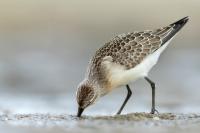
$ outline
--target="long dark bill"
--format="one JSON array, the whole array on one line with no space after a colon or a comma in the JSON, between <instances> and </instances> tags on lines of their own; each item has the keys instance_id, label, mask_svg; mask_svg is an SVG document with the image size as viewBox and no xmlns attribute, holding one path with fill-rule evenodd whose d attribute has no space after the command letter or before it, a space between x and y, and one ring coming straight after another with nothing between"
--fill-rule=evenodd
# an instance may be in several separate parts
<instances>
[{"instance_id":1,"label":"long dark bill","mask_svg":"<svg viewBox=\"0 0 200 133\"><path fill-rule=\"evenodd\" d=\"M84 110L85 109L83 109L79 107L78 109L77 116L77 117L81 117L81 115Z\"/></svg>"}]
</instances>

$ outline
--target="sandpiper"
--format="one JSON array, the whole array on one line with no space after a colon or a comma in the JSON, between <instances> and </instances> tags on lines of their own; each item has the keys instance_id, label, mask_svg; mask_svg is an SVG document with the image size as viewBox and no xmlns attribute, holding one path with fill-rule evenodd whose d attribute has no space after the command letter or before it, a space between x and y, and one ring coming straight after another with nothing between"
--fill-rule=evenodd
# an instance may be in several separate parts
<instances>
[{"instance_id":1,"label":"sandpiper","mask_svg":"<svg viewBox=\"0 0 200 133\"><path fill-rule=\"evenodd\" d=\"M160 55L167 46L172 39L181 28L186 24L189 19L188 17L184 17L178 21L167 26L154 30L147 30L139 32L135 32L119 35L115 37L108 42L96 52L94 56L91 60L89 64L87 72L84 80L79 84L76 96L78 105L78 110L77 117L80 117L85 108L93 104L101 97L107 94L116 88L121 86L125 86L128 92L126 97L124 101L117 114L120 114L132 94L132 92L128 84L140 78L144 78L151 86L152 90L152 107L150 113L154 114L157 111L155 107L155 83L147 76L152 67L156 64L158 60Z\"/></svg>"}]
</instances>

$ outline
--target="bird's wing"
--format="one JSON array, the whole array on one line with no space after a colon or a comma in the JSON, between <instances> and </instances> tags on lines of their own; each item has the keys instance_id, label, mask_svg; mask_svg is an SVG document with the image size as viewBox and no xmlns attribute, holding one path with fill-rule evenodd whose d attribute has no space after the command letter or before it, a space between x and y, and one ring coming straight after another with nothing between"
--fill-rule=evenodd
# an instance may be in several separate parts
<instances>
[{"instance_id":1,"label":"bird's wing","mask_svg":"<svg viewBox=\"0 0 200 133\"><path fill-rule=\"evenodd\" d=\"M108 59L113 62L112 63L118 64L123 66L127 69L133 68L134 67L138 64L146 57L161 47L162 42L162 38L161 37L165 34L170 31L170 28L166 27L159 30L153 31L147 31L131 33L125 34L118 36L113 39L107 44L102 48L99 51L100 54L104 56L103 61L102 59L102 64L105 64L104 61L108 62ZM112 61L110 58L107 57L112 57Z\"/></svg>"},{"instance_id":2,"label":"bird's wing","mask_svg":"<svg viewBox=\"0 0 200 133\"><path fill-rule=\"evenodd\" d=\"M118 67L122 67L127 70L132 68L143 61L147 56L151 54L157 50L168 41L185 25L188 20L188 17L186 17L182 19L165 27L150 31L151 30L140 32L136 32L125 34L120 35L115 37L108 42L102 47L98 50L96 51L95 55L91 60L88 69L87 73L89 77L96 78L104 79L104 75L102 71L103 70L104 71L106 67L112 69L111 65L115 65Z\"/></svg>"},{"instance_id":3,"label":"bird's wing","mask_svg":"<svg viewBox=\"0 0 200 133\"><path fill-rule=\"evenodd\" d=\"M99 57L103 56L105 60L106 56L112 57L112 62L116 64L121 64L119 65L125 66L126 70L134 67L141 62L144 58L153 53L161 47L175 35L185 24L188 20L188 18L186 17L168 26L164 27L155 30L149 31L151 30L146 31L129 33L128 34L124 34L117 36L114 38L100 49L99 50L96 55ZM102 63L105 61L101 59Z\"/></svg>"}]
</instances>

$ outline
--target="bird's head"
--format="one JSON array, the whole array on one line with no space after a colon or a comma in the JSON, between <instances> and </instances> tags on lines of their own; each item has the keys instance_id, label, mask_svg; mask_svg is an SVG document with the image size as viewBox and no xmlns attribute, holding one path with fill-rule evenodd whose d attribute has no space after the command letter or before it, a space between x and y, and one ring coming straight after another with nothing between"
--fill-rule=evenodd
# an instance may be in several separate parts
<instances>
[{"instance_id":1,"label":"bird's head","mask_svg":"<svg viewBox=\"0 0 200 133\"><path fill-rule=\"evenodd\" d=\"M76 96L77 101L78 105L78 108L77 117L81 117L81 115L85 108L86 108L91 105L95 103L95 102L98 98L98 94L93 86L87 83L81 83L78 87L78 88Z\"/></svg>"}]
</instances>

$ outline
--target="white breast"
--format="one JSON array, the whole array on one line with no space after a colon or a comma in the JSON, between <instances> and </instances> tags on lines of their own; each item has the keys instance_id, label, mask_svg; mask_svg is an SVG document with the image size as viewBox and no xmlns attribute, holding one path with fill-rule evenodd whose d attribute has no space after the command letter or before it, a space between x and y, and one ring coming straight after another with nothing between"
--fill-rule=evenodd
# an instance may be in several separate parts
<instances>
[{"instance_id":1,"label":"white breast","mask_svg":"<svg viewBox=\"0 0 200 133\"><path fill-rule=\"evenodd\" d=\"M111 82L112 89L122 85L125 85L136 80L140 78L146 77L151 69L157 62L159 58L160 55L167 46L168 45L170 41L169 41L152 54L147 56L142 62L135 67L129 70L125 70L124 68L114 65L109 64L109 65L107 64L108 67L107 67L110 72L109 73L109 79Z\"/></svg>"}]
</instances>

